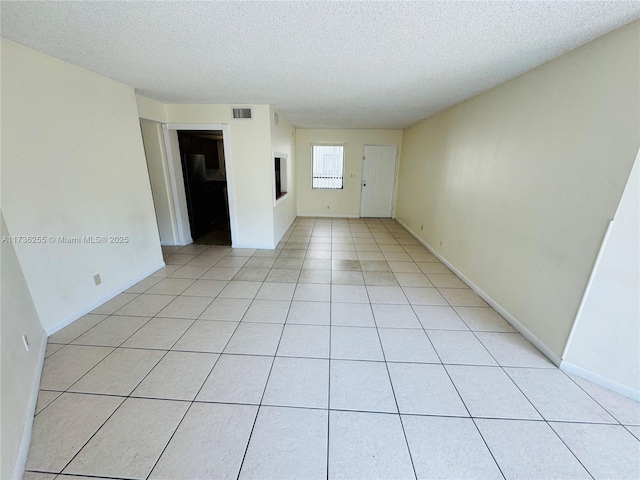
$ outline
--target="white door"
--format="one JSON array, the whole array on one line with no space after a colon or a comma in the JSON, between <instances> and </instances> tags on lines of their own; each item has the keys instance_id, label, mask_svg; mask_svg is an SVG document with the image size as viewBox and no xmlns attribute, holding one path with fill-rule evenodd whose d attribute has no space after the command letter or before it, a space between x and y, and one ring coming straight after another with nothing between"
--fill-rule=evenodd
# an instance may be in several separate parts
<instances>
[{"instance_id":1,"label":"white door","mask_svg":"<svg viewBox=\"0 0 640 480\"><path fill-rule=\"evenodd\" d=\"M395 179L397 150L397 146L371 146L365 145L364 150L360 216L363 217L374 217L387 218L391 217Z\"/></svg>"}]
</instances>

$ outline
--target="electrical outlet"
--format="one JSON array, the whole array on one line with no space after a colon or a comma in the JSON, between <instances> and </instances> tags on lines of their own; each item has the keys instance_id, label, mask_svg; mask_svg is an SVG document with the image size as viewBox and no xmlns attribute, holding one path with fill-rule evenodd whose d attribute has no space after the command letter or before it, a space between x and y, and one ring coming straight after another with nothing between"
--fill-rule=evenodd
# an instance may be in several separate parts
<instances>
[{"instance_id":1,"label":"electrical outlet","mask_svg":"<svg viewBox=\"0 0 640 480\"><path fill-rule=\"evenodd\" d=\"M30 346L27 335L25 333L23 336L22 334L22 339L25 349L28 352L30 350Z\"/></svg>"},{"instance_id":2,"label":"electrical outlet","mask_svg":"<svg viewBox=\"0 0 640 480\"><path fill-rule=\"evenodd\" d=\"M101 279L100 274L97 274L93 276L96 287L97 286L101 284Z\"/></svg>"}]
</instances>

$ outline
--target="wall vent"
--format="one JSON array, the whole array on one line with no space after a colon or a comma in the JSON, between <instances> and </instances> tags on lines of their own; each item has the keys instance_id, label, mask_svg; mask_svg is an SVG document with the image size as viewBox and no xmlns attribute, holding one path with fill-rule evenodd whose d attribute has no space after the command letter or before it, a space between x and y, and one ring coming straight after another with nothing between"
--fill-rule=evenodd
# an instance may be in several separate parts
<instances>
[{"instance_id":1,"label":"wall vent","mask_svg":"<svg viewBox=\"0 0 640 480\"><path fill-rule=\"evenodd\" d=\"M232 110L232 117L235 119L251 119L252 117L252 110L251 108L243 107L233 107Z\"/></svg>"}]
</instances>

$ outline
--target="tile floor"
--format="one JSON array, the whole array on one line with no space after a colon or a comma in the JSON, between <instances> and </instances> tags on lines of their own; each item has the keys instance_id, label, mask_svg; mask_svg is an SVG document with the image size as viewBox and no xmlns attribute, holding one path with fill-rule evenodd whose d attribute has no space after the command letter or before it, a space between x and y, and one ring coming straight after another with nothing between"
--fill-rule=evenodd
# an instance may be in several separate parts
<instances>
[{"instance_id":1,"label":"tile floor","mask_svg":"<svg viewBox=\"0 0 640 480\"><path fill-rule=\"evenodd\" d=\"M277 250L256 250L197 245L165 248L167 266L49 338L25 479L31 480L87 476L126 479L254 479L555 478L640 479L640 404L557 369L492 309L393 220L297 219Z\"/></svg>"}]
</instances>

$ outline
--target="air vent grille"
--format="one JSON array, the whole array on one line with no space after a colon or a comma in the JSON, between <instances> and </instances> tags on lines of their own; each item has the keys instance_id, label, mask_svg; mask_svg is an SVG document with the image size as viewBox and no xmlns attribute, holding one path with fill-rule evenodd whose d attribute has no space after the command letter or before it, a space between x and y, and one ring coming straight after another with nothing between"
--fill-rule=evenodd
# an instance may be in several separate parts
<instances>
[{"instance_id":1,"label":"air vent grille","mask_svg":"<svg viewBox=\"0 0 640 480\"><path fill-rule=\"evenodd\" d=\"M232 109L232 115L234 119L251 119L252 117L252 110L251 108L241 107L235 107L233 108Z\"/></svg>"}]
</instances>

